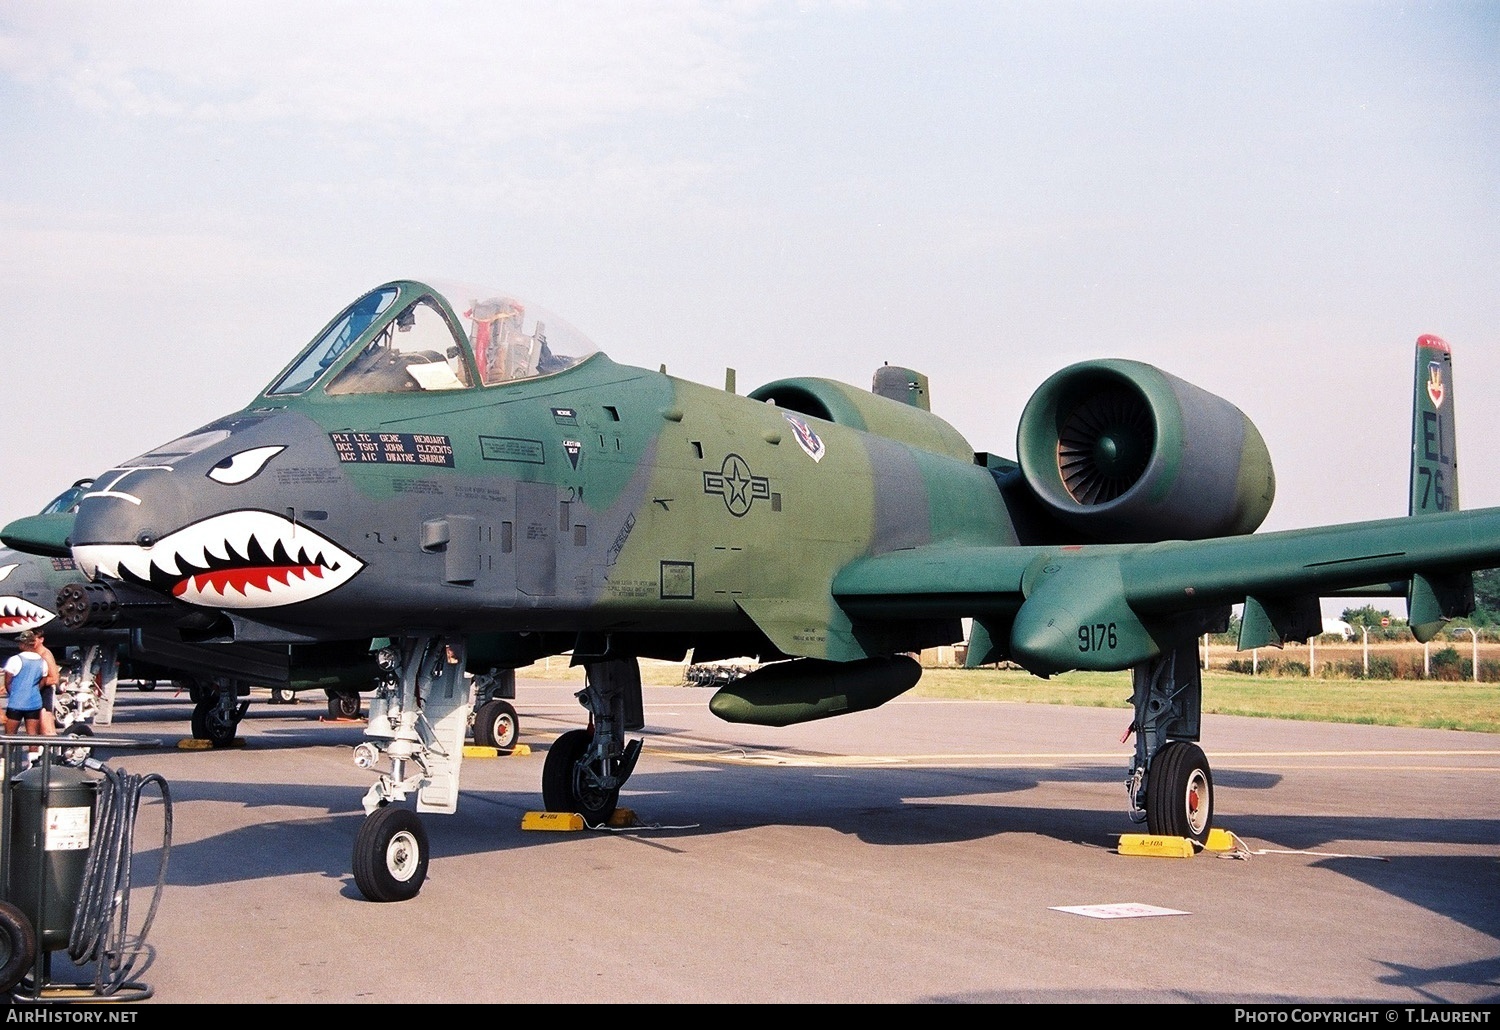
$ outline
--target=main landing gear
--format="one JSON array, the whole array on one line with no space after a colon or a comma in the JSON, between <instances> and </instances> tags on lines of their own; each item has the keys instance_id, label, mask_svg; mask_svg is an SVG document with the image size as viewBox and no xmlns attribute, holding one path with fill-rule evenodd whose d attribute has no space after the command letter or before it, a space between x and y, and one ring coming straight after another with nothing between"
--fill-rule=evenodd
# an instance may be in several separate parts
<instances>
[{"instance_id":1,"label":"main landing gear","mask_svg":"<svg viewBox=\"0 0 1500 1030\"><path fill-rule=\"evenodd\" d=\"M239 724L248 710L249 700L240 701L242 694L248 694L248 688L222 677L215 677L210 681L195 679L189 680L189 693L194 705L191 717L191 730L194 738L208 741L214 747L228 746L235 738Z\"/></svg>"},{"instance_id":2,"label":"main landing gear","mask_svg":"<svg viewBox=\"0 0 1500 1030\"><path fill-rule=\"evenodd\" d=\"M519 739L520 723L516 709L509 701L515 697L515 674L513 670L493 670L487 674L474 676L472 686L472 701L473 711L471 722L473 741L476 746L494 748L499 754L508 755L513 752Z\"/></svg>"},{"instance_id":3,"label":"main landing gear","mask_svg":"<svg viewBox=\"0 0 1500 1030\"><path fill-rule=\"evenodd\" d=\"M585 688L575 696L590 714L590 727L565 732L551 745L543 765L542 786L544 805L548 811L575 812L593 826L607 822L617 807L620 789L632 773L642 747L642 739L625 740L626 732L644 727L639 665L634 658L617 658L585 664Z\"/></svg>"},{"instance_id":4,"label":"main landing gear","mask_svg":"<svg viewBox=\"0 0 1500 1030\"><path fill-rule=\"evenodd\" d=\"M330 720L353 720L359 717L362 705L361 695L357 692L326 689L328 716Z\"/></svg>"},{"instance_id":5,"label":"main landing gear","mask_svg":"<svg viewBox=\"0 0 1500 1030\"><path fill-rule=\"evenodd\" d=\"M1151 835L1185 837L1203 844L1210 832L1214 805L1212 775L1207 758L1196 742L1200 735L1202 687L1196 640L1133 669L1135 753L1126 782L1132 805L1131 820L1145 823Z\"/></svg>"}]
</instances>

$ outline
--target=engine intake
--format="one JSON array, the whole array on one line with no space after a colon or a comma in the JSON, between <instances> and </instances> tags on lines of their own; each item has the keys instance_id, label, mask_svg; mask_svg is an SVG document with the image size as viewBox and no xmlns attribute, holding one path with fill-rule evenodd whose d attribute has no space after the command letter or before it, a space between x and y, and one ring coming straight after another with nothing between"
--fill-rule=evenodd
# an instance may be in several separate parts
<instances>
[{"instance_id":1,"label":"engine intake","mask_svg":"<svg viewBox=\"0 0 1500 1030\"><path fill-rule=\"evenodd\" d=\"M1152 366L1122 358L1074 364L1053 375L1031 396L1020 420L1017 449L1022 472L1037 497L1063 524L1096 540L1122 542L1204 538L1253 532L1268 514L1274 495L1274 471L1264 440L1249 418L1229 402Z\"/></svg>"}]
</instances>

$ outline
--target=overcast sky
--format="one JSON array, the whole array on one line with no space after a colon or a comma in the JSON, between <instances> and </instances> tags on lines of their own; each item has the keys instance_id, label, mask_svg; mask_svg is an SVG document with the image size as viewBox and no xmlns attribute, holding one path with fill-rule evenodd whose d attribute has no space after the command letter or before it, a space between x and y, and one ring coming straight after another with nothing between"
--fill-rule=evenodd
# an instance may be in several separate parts
<instances>
[{"instance_id":1,"label":"overcast sky","mask_svg":"<svg viewBox=\"0 0 1500 1030\"><path fill-rule=\"evenodd\" d=\"M0 272L12 298L0 326L5 398L0 521L33 512L67 485L244 405L347 300L389 278L458 278L508 289L569 319L615 359L719 386L732 366L741 392L780 377L820 374L865 387L883 361L927 372L934 406L978 448L1013 457L1017 417L1034 388L1066 363L1111 355L1148 361L1233 401L1261 428L1277 467L1278 497L1267 530L1405 514L1413 347L1420 333L1438 333L1454 347L1463 506L1500 505L1500 458L1490 439L1500 394L1500 4L1475 3L777 2L70 2L0 5Z\"/></svg>"}]
</instances>

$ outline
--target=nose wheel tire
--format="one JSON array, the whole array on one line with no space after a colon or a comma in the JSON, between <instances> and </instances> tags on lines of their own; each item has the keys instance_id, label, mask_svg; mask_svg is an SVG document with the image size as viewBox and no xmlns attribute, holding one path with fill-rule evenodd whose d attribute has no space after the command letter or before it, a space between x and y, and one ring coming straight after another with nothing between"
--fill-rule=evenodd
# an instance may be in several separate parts
<instances>
[{"instance_id":1,"label":"nose wheel tire","mask_svg":"<svg viewBox=\"0 0 1500 1030\"><path fill-rule=\"evenodd\" d=\"M583 816L587 822L594 825L603 824L613 815L618 803L619 788L607 790L591 786L587 783L581 761L592 739L592 733L586 729L575 729L563 733L549 748L544 763L542 777L543 799L546 810L556 812L572 812Z\"/></svg>"},{"instance_id":2,"label":"nose wheel tire","mask_svg":"<svg viewBox=\"0 0 1500 1030\"><path fill-rule=\"evenodd\" d=\"M353 871L357 887L368 900L379 902L404 901L416 896L425 880L429 858L429 845L425 828L416 813L407 808L386 804L367 816L356 838L353 857Z\"/></svg>"},{"instance_id":3,"label":"nose wheel tire","mask_svg":"<svg viewBox=\"0 0 1500 1030\"><path fill-rule=\"evenodd\" d=\"M1206 841L1212 823L1213 807L1213 784L1209 764L1200 747L1188 741L1171 741L1161 748L1152 762L1147 783L1146 809L1148 830L1153 835L1183 837L1202 843Z\"/></svg>"},{"instance_id":4,"label":"nose wheel tire","mask_svg":"<svg viewBox=\"0 0 1500 1030\"><path fill-rule=\"evenodd\" d=\"M501 754L509 754L514 750L519 733L519 720L514 707L504 700L492 699L479 707L474 717L474 743L479 746L496 748Z\"/></svg>"}]
</instances>

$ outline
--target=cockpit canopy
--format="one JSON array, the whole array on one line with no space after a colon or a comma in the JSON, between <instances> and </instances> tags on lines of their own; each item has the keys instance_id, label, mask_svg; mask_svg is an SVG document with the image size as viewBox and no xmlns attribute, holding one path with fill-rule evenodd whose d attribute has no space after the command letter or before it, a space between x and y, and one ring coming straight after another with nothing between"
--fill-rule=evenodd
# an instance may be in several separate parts
<instances>
[{"instance_id":1,"label":"cockpit canopy","mask_svg":"<svg viewBox=\"0 0 1500 1030\"><path fill-rule=\"evenodd\" d=\"M319 385L328 396L458 390L492 386L553 374L577 364L598 350L585 336L566 323L501 291L456 284L429 285L404 279L385 284L361 296L329 323L265 391L267 397L297 396Z\"/></svg>"},{"instance_id":2,"label":"cockpit canopy","mask_svg":"<svg viewBox=\"0 0 1500 1030\"><path fill-rule=\"evenodd\" d=\"M65 514L74 512L79 500L94 482L92 478L78 479L74 484L47 504L41 511L41 515Z\"/></svg>"}]
</instances>

